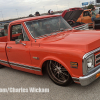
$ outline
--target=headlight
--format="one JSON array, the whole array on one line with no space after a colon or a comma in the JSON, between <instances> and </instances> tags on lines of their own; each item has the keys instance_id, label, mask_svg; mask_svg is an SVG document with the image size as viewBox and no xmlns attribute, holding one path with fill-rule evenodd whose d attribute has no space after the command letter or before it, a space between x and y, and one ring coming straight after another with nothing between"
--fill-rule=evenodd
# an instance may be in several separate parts
<instances>
[{"instance_id":1,"label":"headlight","mask_svg":"<svg viewBox=\"0 0 100 100\"><path fill-rule=\"evenodd\" d=\"M94 55L93 55L87 59L87 67L88 71L92 69L93 67L94 69Z\"/></svg>"},{"instance_id":2,"label":"headlight","mask_svg":"<svg viewBox=\"0 0 100 100\"><path fill-rule=\"evenodd\" d=\"M83 75L86 75L90 70L94 68L94 54L89 56L83 60Z\"/></svg>"}]
</instances>

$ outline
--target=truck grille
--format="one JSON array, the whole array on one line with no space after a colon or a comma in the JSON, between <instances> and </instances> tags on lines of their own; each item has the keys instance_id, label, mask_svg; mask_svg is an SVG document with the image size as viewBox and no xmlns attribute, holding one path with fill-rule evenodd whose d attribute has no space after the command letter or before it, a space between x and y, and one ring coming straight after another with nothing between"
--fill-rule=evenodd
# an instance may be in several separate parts
<instances>
[{"instance_id":1,"label":"truck grille","mask_svg":"<svg viewBox=\"0 0 100 100\"><path fill-rule=\"evenodd\" d=\"M96 65L100 64L100 52L99 52L95 54L95 65Z\"/></svg>"}]
</instances>

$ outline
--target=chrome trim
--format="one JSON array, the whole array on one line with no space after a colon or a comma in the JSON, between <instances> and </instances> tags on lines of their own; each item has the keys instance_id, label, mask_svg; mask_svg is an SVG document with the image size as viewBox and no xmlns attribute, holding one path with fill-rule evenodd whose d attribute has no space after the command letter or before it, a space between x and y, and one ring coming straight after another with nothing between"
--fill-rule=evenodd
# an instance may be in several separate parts
<instances>
[{"instance_id":1,"label":"chrome trim","mask_svg":"<svg viewBox=\"0 0 100 100\"><path fill-rule=\"evenodd\" d=\"M95 59L99 59L100 57L96 58L99 54L100 55L100 53L96 55L95 54Z\"/></svg>"},{"instance_id":2,"label":"chrome trim","mask_svg":"<svg viewBox=\"0 0 100 100\"><path fill-rule=\"evenodd\" d=\"M87 68L86 65L87 67L86 63L87 59L93 55L95 55L93 54L99 51L100 51L100 47L87 53L83 56L82 66L83 70L83 75L85 75L89 72L87 72ZM95 62L93 63L95 64ZM94 59L94 61L95 61L95 60ZM94 65L94 66L95 66L96 65Z\"/></svg>"},{"instance_id":3,"label":"chrome trim","mask_svg":"<svg viewBox=\"0 0 100 100\"><path fill-rule=\"evenodd\" d=\"M9 64L8 61L0 60L0 63Z\"/></svg>"},{"instance_id":4,"label":"chrome trim","mask_svg":"<svg viewBox=\"0 0 100 100\"><path fill-rule=\"evenodd\" d=\"M27 45L25 43L20 43L25 46Z\"/></svg>"},{"instance_id":5,"label":"chrome trim","mask_svg":"<svg viewBox=\"0 0 100 100\"><path fill-rule=\"evenodd\" d=\"M34 40L35 39L41 39L39 38L36 37L36 38L32 35L27 26L26 23L29 22L41 20L45 20L44 19L44 18L41 19L40 17L40 19L32 20L24 22L25 25L28 31ZM45 18L45 19L49 19L54 18L61 17L63 16L53 16L51 17ZM75 28L72 28L69 24L68 27L72 30L73 29ZM40 37L43 38L48 36L43 36L45 37ZM52 34L48 35L50 34L47 35L50 36ZM56 31L55 33L57 33ZM71 27L69 27L69 26L70 26ZM58 33L59 33L59 32L58 31Z\"/></svg>"},{"instance_id":6,"label":"chrome trim","mask_svg":"<svg viewBox=\"0 0 100 100\"><path fill-rule=\"evenodd\" d=\"M94 66L95 62L94 54L92 54L90 55L82 61L82 63L83 75L86 75L89 71L93 69L95 65ZM90 68L90 70L87 66L87 60L91 57L92 57L93 63L93 68Z\"/></svg>"},{"instance_id":7,"label":"chrome trim","mask_svg":"<svg viewBox=\"0 0 100 100\"><path fill-rule=\"evenodd\" d=\"M96 60L95 62L95 66L96 65L100 64L100 63L100 59ZM96 63L98 60L99 62L97 63Z\"/></svg>"},{"instance_id":8,"label":"chrome trim","mask_svg":"<svg viewBox=\"0 0 100 100\"><path fill-rule=\"evenodd\" d=\"M33 57L33 59L39 60L39 57Z\"/></svg>"},{"instance_id":9,"label":"chrome trim","mask_svg":"<svg viewBox=\"0 0 100 100\"><path fill-rule=\"evenodd\" d=\"M41 71L41 68L36 67L32 66L24 65L16 63L10 62L9 63L9 64L17 67L21 67L27 69L38 71Z\"/></svg>"},{"instance_id":10,"label":"chrome trim","mask_svg":"<svg viewBox=\"0 0 100 100\"><path fill-rule=\"evenodd\" d=\"M36 38L34 37L33 36L29 30L26 24L26 22L24 22L25 25L28 31L34 40Z\"/></svg>"},{"instance_id":11,"label":"chrome trim","mask_svg":"<svg viewBox=\"0 0 100 100\"><path fill-rule=\"evenodd\" d=\"M99 72L100 74L100 65L96 66L99 68L97 69L92 71L92 73L88 74L89 75L78 77L80 78L72 77L74 82L78 82L79 83L83 86L89 85L91 83L95 80L99 78L100 77L96 78L96 76Z\"/></svg>"},{"instance_id":12,"label":"chrome trim","mask_svg":"<svg viewBox=\"0 0 100 100\"><path fill-rule=\"evenodd\" d=\"M100 62L100 57L98 57L97 59L98 54L100 56L100 52L96 55L95 56L95 65L99 64ZM99 61L98 63L96 62Z\"/></svg>"},{"instance_id":13,"label":"chrome trim","mask_svg":"<svg viewBox=\"0 0 100 100\"><path fill-rule=\"evenodd\" d=\"M72 76L73 81L79 83L79 78L73 77Z\"/></svg>"},{"instance_id":14,"label":"chrome trim","mask_svg":"<svg viewBox=\"0 0 100 100\"><path fill-rule=\"evenodd\" d=\"M87 53L83 56L83 59L87 58L88 56L92 54L98 52L96 51L100 51L100 47L96 49Z\"/></svg>"},{"instance_id":15,"label":"chrome trim","mask_svg":"<svg viewBox=\"0 0 100 100\"><path fill-rule=\"evenodd\" d=\"M6 61L2 60L0 60L0 63L9 64L17 67L21 67L27 69L38 71L41 71L41 68L36 67L32 66L24 65L16 63Z\"/></svg>"},{"instance_id":16,"label":"chrome trim","mask_svg":"<svg viewBox=\"0 0 100 100\"><path fill-rule=\"evenodd\" d=\"M13 47L6 47L10 49L11 48Z\"/></svg>"},{"instance_id":17,"label":"chrome trim","mask_svg":"<svg viewBox=\"0 0 100 100\"><path fill-rule=\"evenodd\" d=\"M25 25L32 38L35 39L35 43L36 41L36 39L40 39L46 37L48 36L43 35L45 36L38 38L37 37L35 38L31 33L28 28L26 24L26 22L24 22ZM27 22L31 22L33 21L29 21ZM48 35L50 34L47 35L50 36L52 34ZM34 34L35 36L35 33Z\"/></svg>"},{"instance_id":18,"label":"chrome trim","mask_svg":"<svg viewBox=\"0 0 100 100\"><path fill-rule=\"evenodd\" d=\"M24 39L25 34L27 36L29 41L30 41L26 31L25 30L23 26L24 25L21 25L22 29L23 37Z\"/></svg>"}]
</instances>

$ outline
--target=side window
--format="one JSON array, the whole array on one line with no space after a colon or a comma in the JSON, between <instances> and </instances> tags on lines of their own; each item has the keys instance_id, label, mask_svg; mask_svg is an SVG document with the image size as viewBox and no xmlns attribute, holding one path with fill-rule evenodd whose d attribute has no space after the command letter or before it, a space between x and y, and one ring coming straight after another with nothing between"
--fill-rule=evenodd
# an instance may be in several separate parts
<instances>
[{"instance_id":1,"label":"side window","mask_svg":"<svg viewBox=\"0 0 100 100\"><path fill-rule=\"evenodd\" d=\"M87 16L87 12L86 10L83 14L83 16Z\"/></svg>"},{"instance_id":2,"label":"side window","mask_svg":"<svg viewBox=\"0 0 100 100\"><path fill-rule=\"evenodd\" d=\"M15 41L17 39L21 39L23 41L29 41L29 40L26 33L25 33L24 29L21 24L17 24L19 25L13 25L11 28L11 41Z\"/></svg>"},{"instance_id":3,"label":"side window","mask_svg":"<svg viewBox=\"0 0 100 100\"><path fill-rule=\"evenodd\" d=\"M83 16L90 16L90 12L89 11L85 11L84 13L83 11Z\"/></svg>"},{"instance_id":4,"label":"side window","mask_svg":"<svg viewBox=\"0 0 100 100\"><path fill-rule=\"evenodd\" d=\"M12 27L12 34L15 34L22 33L22 30L21 25L15 25L13 26Z\"/></svg>"}]
</instances>

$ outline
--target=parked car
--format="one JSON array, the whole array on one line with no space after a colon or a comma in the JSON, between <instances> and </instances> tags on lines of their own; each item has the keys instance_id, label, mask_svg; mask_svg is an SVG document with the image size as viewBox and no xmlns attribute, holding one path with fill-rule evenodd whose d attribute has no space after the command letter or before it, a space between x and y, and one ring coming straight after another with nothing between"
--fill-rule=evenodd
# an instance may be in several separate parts
<instances>
[{"instance_id":1,"label":"parked car","mask_svg":"<svg viewBox=\"0 0 100 100\"><path fill-rule=\"evenodd\" d=\"M6 66L15 69L39 75L43 75L44 70L46 70L51 80L55 83L59 85L64 86L71 84L73 81L84 86L89 84L95 80L100 76L100 31L92 30L84 30L86 31L75 30L63 19L61 15L46 15L48 16L44 16L34 17L18 20L9 23L8 30L7 32L7 27L4 27L4 30L9 34L4 36L0 37L0 67Z\"/></svg>"},{"instance_id":2,"label":"parked car","mask_svg":"<svg viewBox=\"0 0 100 100\"><path fill-rule=\"evenodd\" d=\"M84 10L78 19L77 22L88 23L88 24L90 27L93 26L93 23L91 19L91 9L86 9L88 10ZM100 14L97 13L96 18L100 17Z\"/></svg>"}]
</instances>

